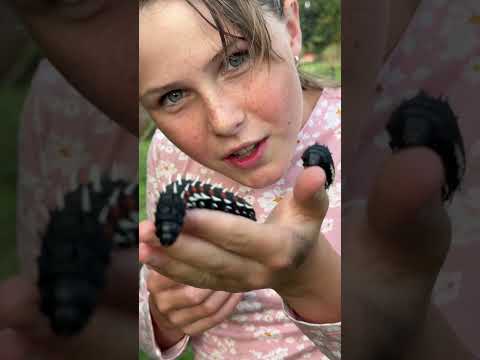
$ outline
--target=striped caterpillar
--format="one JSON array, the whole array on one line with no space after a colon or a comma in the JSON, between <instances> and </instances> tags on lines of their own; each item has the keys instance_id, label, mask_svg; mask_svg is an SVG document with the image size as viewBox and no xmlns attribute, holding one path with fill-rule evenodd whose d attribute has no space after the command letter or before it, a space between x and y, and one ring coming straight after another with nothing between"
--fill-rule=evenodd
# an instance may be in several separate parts
<instances>
[{"instance_id":1,"label":"striped caterpillar","mask_svg":"<svg viewBox=\"0 0 480 360\"><path fill-rule=\"evenodd\" d=\"M438 154L442 159L445 169L446 183L442 190L443 201L449 200L462 181L465 171L466 165L464 145L455 114L446 100L429 96L426 92L420 91L418 95L401 103L399 107L393 112L387 126L387 131L390 137L390 147L394 152L404 148L416 146L425 146L430 148Z\"/></svg>"},{"instance_id":2,"label":"striped caterpillar","mask_svg":"<svg viewBox=\"0 0 480 360\"><path fill-rule=\"evenodd\" d=\"M77 334L85 327L94 310L100 293L106 283L106 271L110 261L111 253L114 248L126 248L138 246L138 184L131 184L123 181L98 178L91 183L80 186L73 191L58 199L58 207L50 213L50 220L42 239L41 253L38 259L38 286L40 293L40 309L48 318L52 329L57 335L70 336Z\"/></svg>"},{"instance_id":3,"label":"striped caterpillar","mask_svg":"<svg viewBox=\"0 0 480 360\"><path fill-rule=\"evenodd\" d=\"M244 217L256 221L256 215L253 207L243 199L232 192L224 189L218 184L203 183L198 179L192 180L179 177L177 180L169 184L160 195L158 200L155 217L156 235L159 239L161 244L167 247L173 245L181 231L183 224L186 211L194 208L216 210ZM309 147L303 154L302 158L304 167L315 166L321 166L324 170L326 174L326 189L330 186L333 181L335 173L333 159L328 147L316 144Z\"/></svg>"}]
</instances>

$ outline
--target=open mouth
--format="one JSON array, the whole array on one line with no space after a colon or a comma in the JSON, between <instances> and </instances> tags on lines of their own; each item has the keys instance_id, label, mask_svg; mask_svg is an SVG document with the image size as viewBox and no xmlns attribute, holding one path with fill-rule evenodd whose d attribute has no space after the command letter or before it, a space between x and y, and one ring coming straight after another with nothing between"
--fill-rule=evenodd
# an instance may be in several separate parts
<instances>
[{"instance_id":1,"label":"open mouth","mask_svg":"<svg viewBox=\"0 0 480 360\"><path fill-rule=\"evenodd\" d=\"M229 158L233 158L240 159L238 160L244 159L252 155L252 154L258 147L260 143L259 141L258 143L251 145L229 156Z\"/></svg>"},{"instance_id":2,"label":"open mouth","mask_svg":"<svg viewBox=\"0 0 480 360\"><path fill-rule=\"evenodd\" d=\"M266 147L267 137L258 142L250 145L232 154L225 159L226 161L235 166L243 168L249 168L255 166L259 161L261 159Z\"/></svg>"}]
</instances>

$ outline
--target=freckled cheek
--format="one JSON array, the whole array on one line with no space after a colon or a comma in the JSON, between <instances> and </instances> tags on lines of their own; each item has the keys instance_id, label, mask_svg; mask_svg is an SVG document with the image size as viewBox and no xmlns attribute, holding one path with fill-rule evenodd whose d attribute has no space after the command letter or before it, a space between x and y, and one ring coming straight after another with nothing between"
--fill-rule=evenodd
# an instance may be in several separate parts
<instances>
[{"instance_id":1,"label":"freckled cheek","mask_svg":"<svg viewBox=\"0 0 480 360\"><path fill-rule=\"evenodd\" d=\"M256 116L264 121L274 125L284 127L289 126L295 113L295 105L289 92L289 82L282 79L274 80L273 76L268 80L264 81L261 85L250 89L248 100L248 106Z\"/></svg>"},{"instance_id":2,"label":"freckled cheek","mask_svg":"<svg viewBox=\"0 0 480 360\"><path fill-rule=\"evenodd\" d=\"M206 150L207 139L207 135L200 130L189 127L191 128L177 129L177 146L184 152L189 156L193 158L201 161L209 153Z\"/></svg>"}]
</instances>

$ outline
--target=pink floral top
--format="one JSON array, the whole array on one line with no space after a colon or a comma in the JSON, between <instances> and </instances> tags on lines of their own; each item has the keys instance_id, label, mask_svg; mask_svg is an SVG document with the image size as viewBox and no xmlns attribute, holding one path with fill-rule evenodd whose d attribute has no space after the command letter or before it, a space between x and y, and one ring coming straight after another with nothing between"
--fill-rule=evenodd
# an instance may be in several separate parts
<instances>
[{"instance_id":1,"label":"pink floral top","mask_svg":"<svg viewBox=\"0 0 480 360\"><path fill-rule=\"evenodd\" d=\"M24 107L20 127L18 152L17 215L16 231L18 251L22 272L36 278L37 274L37 265L36 260L40 252L41 240L40 236L45 230L49 220L49 212L57 207L62 197L83 182L88 182L93 171L102 174L111 174L120 179L135 182L138 178L138 138L132 135L108 118L76 91L48 61L42 61L35 74Z\"/></svg>"},{"instance_id":2,"label":"pink floral top","mask_svg":"<svg viewBox=\"0 0 480 360\"><path fill-rule=\"evenodd\" d=\"M285 305L279 295L274 291L269 289L247 292L230 317L220 325L196 337L186 337L173 347L162 353L155 343L145 281L148 271L145 266L141 272L139 315L140 347L154 359L174 359L181 355L190 340L197 360L226 360L234 358L240 360L259 359L263 360L286 359L340 359L340 324L311 324L298 319ZM195 162L179 150L158 129L153 138L148 156L147 201L147 215L152 220L160 190L172 175L198 174L202 178L211 178L214 182L223 184L227 188L233 187L239 194L254 206L259 222L263 222L282 197L293 188L296 178L303 169L301 156L306 147L316 142L327 145L332 151L337 171L336 179L329 190L330 208L321 230L337 251L340 252L340 214L341 164L340 159L341 91L336 89L325 89L310 118L298 135L296 155L285 177L276 183L263 189L254 189L243 186Z\"/></svg>"},{"instance_id":3,"label":"pink floral top","mask_svg":"<svg viewBox=\"0 0 480 360\"><path fill-rule=\"evenodd\" d=\"M390 113L404 99L415 96L421 88L435 96L446 96L458 118L466 149L467 161L467 171L462 190L454 195L454 200L448 207L453 227L453 243L446 262L441 271L433 293L433 300L444 312L451 325L471 351L480 357L480 347L478 327L480 320L480 293L478 275L478 260L480 252L480 168L479 110L480 88L480 0L423 0L417 10L402 38L379 74L374 117L363 130L360 148L357 152L361 156L357 162L363 167L369 164L376 170L390 152L388 148L388 137L385 131L385 125ZM364 201L375 172L357 171L354 181L343 184L349 194L356 194L344 204L344 210L358 201Z\"/></svg>"}]
</instances>

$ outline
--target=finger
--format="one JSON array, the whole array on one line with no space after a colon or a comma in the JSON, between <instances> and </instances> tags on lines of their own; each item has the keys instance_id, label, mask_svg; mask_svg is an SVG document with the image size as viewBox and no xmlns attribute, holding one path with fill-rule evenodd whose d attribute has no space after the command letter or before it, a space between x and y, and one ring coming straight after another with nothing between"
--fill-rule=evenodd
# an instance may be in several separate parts
<instances>
[{"instance_id":1,"label":"finger","mask_svg":"<svg viewBox=\"0 0 480 360\"><path fill-rule=\"evenodd\" d=\"M386 243L387 246L401 245L395 249L405 250L414 253L419 250L427 251L433 254L437 250L443 253L447 244L442 241L447 239L449 231L448 222L442 206L442 187L444 183L444 171L442 162L439 156L428 148L419 147L404 150L391 156L380 173L374 186L368 204L368 223L381 238L394 240Z\"/></svg>"},{"instance_id":2,"label":"finger","mask_svg":"<svg viewBox=\"0 0 480 360\"><path fill-rule=\"evenodd\" d=\"M214 292L214 290L196 288L189 286L182 286L181 288L177 288L157 293L152 293L156 305L160 312L164 314L185 309L189 309L205 302Z\"/></svg>"},{"instance_id":3,"label":"finger","mask_svg":"<svg viewBox=\"0 0 480 360\"><path fill-rule=\"evenodd\" d=\"M163 253L174 259L184 263L211 273L217 273L227 277L238 279L245 278L248 273L261 270L263 266L254 260L233 253L207 241L185 233L181 233L176 242L169 248L158 251L160 257Z\"/></svg>"},{"instance_id":4,"label":"finger","mask_svg":"<svg viewBox=\"0 0 480 360\"><path fill-rule=\"evenodd\" d=\"M217 313L220 309L228 300L232 294L227 292L219 291L215 291L207 298L201 303L191 307L176 311L172 312L168 317L171 323L183 329L185 327L192 324L201 319L211 317Z\"/></svg>"},{"instance_id":5,"label":"finger","mask_svg":"<svg viewBox=\"0 0 480 360\"><path fill-rule=\"evenodd\" d=\"M371 194L368 208L370 220L375 227L386 232L391 232L415 219L420 211L432 202L441 203L441 189L444 182L442 160L432 151L426 148L414 148L405 150L392 156L386 163L378 178Z\"/></svg>"},{"instance_id":6,"label":"finger","mask_svg":"<svg viewBox=\"0 0 480 360\"><path fill-rule=\"evenodd\" d=\"M295 204L300 212L316 220L323 219L328 209L329 202L327 193L325 189L325 183L326 179L325 172L320 167L316 166L314 167L310 167L304 170L297 179L294 189L294 196Z\"/></svg>"},{"instance_id":7,"label":"finger","mask_svg":"<svg viewBox=\"0 0 480 360\"><path fill-rule=\"evenodd\" d=\"M152 246L156 246L160 245L159 239L156 237L155 232L155 226L153 222L147 220L139 223L139 242L148 244Z\"/></svg>"},{"instance_id":8,"label":"finger","mask_svg":"<svg viewBox=\"0 0 480 360\"><path fill-rule=\"evenodd\" d=\"M40 298L38 290L34 283L31 279L20 276L16 276L7 280L0 284L0 329L11 328L16 330L27 336L31 339L46 339L54 335L48 323L48 319L40 312Z\"/></svg>"},{"instance_id":9,"label":"finger","mask_svg":"<svg viewBox=\"0 0 480 360\"><path fill-rule=\"evenodd\" d=\"M147 265L153 270L177 282L199 288L217 290L221 290L244 291L246 286L245 282L240 281L223 276L223 274L213 273L197 268L174 259L152 247L143 243L143 248L141 261Z\"/></svg>"},{"instance_id":10,"label":"finger","mask_svg":"<svg viewBox=\"0 0 480 360\"><path fill-rule=\"evenodd\" d=\"M187 211L183 229L184 233L193 235L239 256L260 261L265 259L269 259L272 255L283 251L283 244L279 240L284 235L281 227L277 224L259 224L243 217L212 210L196 210Z\"/></svg>"},{"instance_id":11,"label":"finger","mask_svg":"<svg viewBox=\"0 0 480 360\"><path fill-rule=\"evenodd\" d=\"M156 293L176 288L181 288L183 285L159 273L153 269L149 268L146 277L147 287L148 291L152 293ZM140 246L144 247L145 245Z\"/></svg>"},{"instance_id":12,"label":"finger","mask_svg":"<svg viewBox=\"0 0 480 360\"><path fill-rule=\"evenodd\" d=\"M0 359L18 360L22 360L27 359L29 354L33 353L31 343L23 336L17 332L12 329L5 329L0 331Z\"/></svg>"},{"instance_id":13,"label":"finger","mask_svg":"<svg viewBox=\"0 0 480 360\"><path fill-rule=\"evenodd\" d=\"M200 334L207 330L211 329L221 323L230 316L242 298L242 293L232 294L232 295L223 306L217 313L207 318L198 321L191 325L187 326L183 328L183 332L191 336L195 336Z\"/></svg>"},{"instance_id":14,"label":"finger","mask_svg":"<svg viewBox=\"0 0 480 360\"><path fill-rule=\"evenodd\" d=\"M31 326L38 315L38 307L39 295L37 290L34 286L32 281L22 277L17 276L9 279L0 284L0 329L11 328L22 328Z\"/></svg>"}]
</instances>

